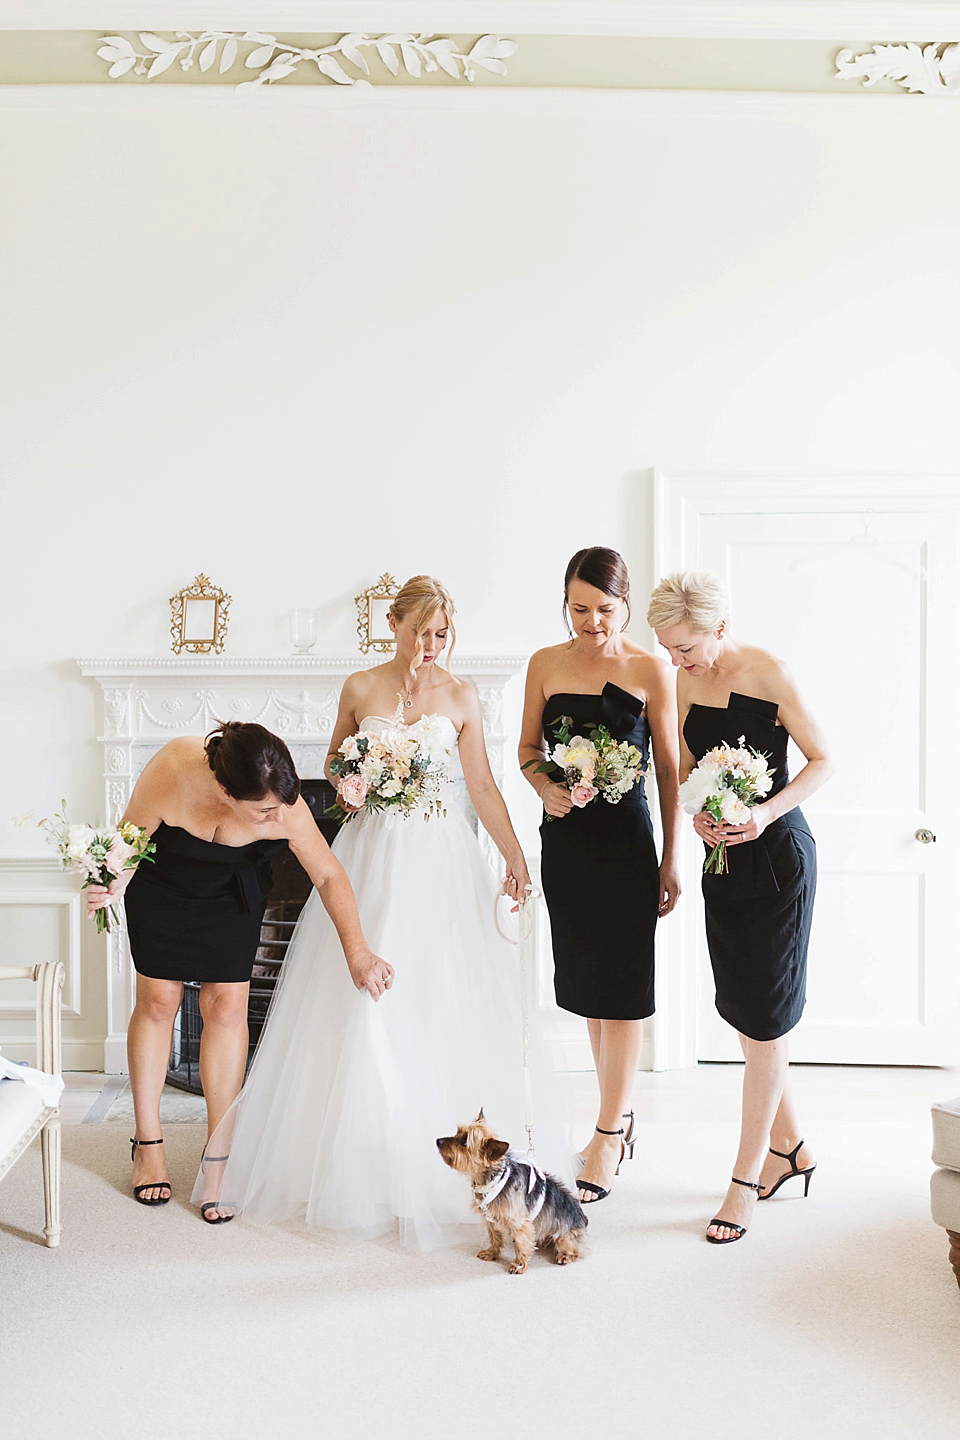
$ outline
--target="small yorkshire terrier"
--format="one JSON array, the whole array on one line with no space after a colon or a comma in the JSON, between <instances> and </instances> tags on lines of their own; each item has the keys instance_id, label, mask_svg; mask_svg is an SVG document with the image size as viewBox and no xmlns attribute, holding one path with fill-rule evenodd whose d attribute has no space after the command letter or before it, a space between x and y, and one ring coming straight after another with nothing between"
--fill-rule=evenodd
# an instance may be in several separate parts
<instances>
[{"instance_id":1,"label":"small yorkshire terrier","mask_svg":"<svg viewBox=\"0 0 960 1440\"><path fill-rule=\"evenodd\" d=\"M524 1274L534 1249L549 1249L554 1262L562 1265L581 1258L585 1252L585 1231L589 1222L577 1200L558 1180L539 1171L535 1165L510 1151L508 1142L496 1138L486 1123L482 1108L475 1122L460 1127L455 1135L435 1140L445 1164L470 1178L475 1208L485 1221L490 1246L477 1253L481 1260L498 1261L505 1243L512 1238L516 1257L509 1269L511 1274Z\"/></svg>"}]
</instances>

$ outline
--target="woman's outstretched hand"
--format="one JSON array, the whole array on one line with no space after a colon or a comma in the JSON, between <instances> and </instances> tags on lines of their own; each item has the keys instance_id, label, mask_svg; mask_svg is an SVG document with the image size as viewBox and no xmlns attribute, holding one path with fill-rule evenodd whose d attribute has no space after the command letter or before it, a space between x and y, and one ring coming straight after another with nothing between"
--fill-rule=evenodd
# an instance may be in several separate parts
<instances>
[{"instance_id":1,"label":"woman's outstretched hand","mask_svg":"<svg viewBox=\"0 0 960 1440\"><path fill-rule=\"evenodd\" d=\"M566 786L553 781L547 781L540 793L541 802L547 814L556 819L565 817L573 807L573 803L570 791Z\"/></svg>"},{"instance_id":2,"label":"woman's outstretched hand","mask_svg":"<svg viewBox=\"0 0 960 1440\"><path fill-rule=\"evenodd\" d=\"M368 992L376 1002L392 986L395 972L389 963L367 950L349 958L347 962L353 982L358 990Z\"/></svg>"},{"instance_id":3,"label":"woman's outstretched hand","mask_svg":"<svg viewBox=\"0 0 960 1440\"><path fill-rule=\"evenodd\" d=\"M533 889L529 874L522 856L507 868L502 887L503 894L515 902L511 907L511 913L517 913L521 906L525 903Z\"/></svg>"}]
</instances>

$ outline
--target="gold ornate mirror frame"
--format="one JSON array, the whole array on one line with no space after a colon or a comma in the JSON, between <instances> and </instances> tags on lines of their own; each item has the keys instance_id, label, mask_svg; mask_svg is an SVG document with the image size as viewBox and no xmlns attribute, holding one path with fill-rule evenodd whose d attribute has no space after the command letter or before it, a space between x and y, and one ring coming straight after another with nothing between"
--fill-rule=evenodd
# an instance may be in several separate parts
<instances>
[{"instance_id":1,"label":"gold ornate mirror frame","mask_svg":"<svg viewBox=\"0 0 960 1440\"><path fill-rule=\"evenodd\" d=\"M387 653L395 648L395 638L389 627L387 619L390 601L399 591L398 582L389 573L384 573L377 583L364 591L357 597L359 649L364 653L371 651Z\"/></svg>"},{"instance_id":2,"label":"gold ornate mirror frame","mask_svg":"<svg viewBox=\"0 0 960 1440\"><path fill-rule=\"evenodd\" d=\"M227 616L232 597L213 585L207 576L199 573L192 584L170 598L172 617L171 623L172 649L177 654L184 650L191 654L223 653L227 627Z\"/></svg>"}]
</instances>

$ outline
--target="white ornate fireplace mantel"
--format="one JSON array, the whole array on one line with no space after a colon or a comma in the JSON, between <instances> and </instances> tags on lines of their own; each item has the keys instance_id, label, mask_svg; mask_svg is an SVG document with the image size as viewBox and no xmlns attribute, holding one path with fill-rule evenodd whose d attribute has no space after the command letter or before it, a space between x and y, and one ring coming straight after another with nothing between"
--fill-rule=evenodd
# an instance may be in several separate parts
<instances>
[{"instance_id":1,"label":"white ornate fireplace mantel","mask_svg":"<svg viewBox=\"0 0 960 1440\"><path fill-rule=\"evenodd\" d=\"M103 691L103 734L104 818L110 824L124 812L134 782L148 760L164 743L178 735L203 735L227 719L259 723L285 739L301 778L321 778L343 682L351 672L382 662L382 656L350 656L327 658L304 656L257 658L194 657L178 658L80 659L81 674L96 680ZM522 657L457 657L454 672L475 685L481 700L491 769L500 785L504 769L504 688L524 667ZM107 1034L103 1067L110 1073L126 1071L126 1028L133 1001L133 973L124 935L108 936Z\"/></svg>"}]
</instances>

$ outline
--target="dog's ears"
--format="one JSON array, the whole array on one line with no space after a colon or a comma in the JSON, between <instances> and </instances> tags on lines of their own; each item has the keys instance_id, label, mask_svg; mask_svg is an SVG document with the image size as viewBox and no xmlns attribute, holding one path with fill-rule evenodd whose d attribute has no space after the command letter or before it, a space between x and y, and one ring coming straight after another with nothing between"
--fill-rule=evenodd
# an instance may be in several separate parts
<instances>
[{"instance_id":1,"label":"dog's ears","mask_svg":"<svg viewBox=\"0 0 960 1440\"><path fill-rule=\"evenodd\" d=\"M497 1161L503 1157L509 1149L509 1142L503 1140L491 1138L485 1142L483 1149L484 1158L491 1162Z\"/></svg>"},{"instance_id":2,"label":"dog's ears","mask_svg":"<svg viewBox=\"0 0 960 1440\"><path fill-rule=\"evenodd\" d=\"M484 1122L485 1119L484 1110L482 1106L474 1123L479 1123Z\"/></svg>"}]
</instances>

